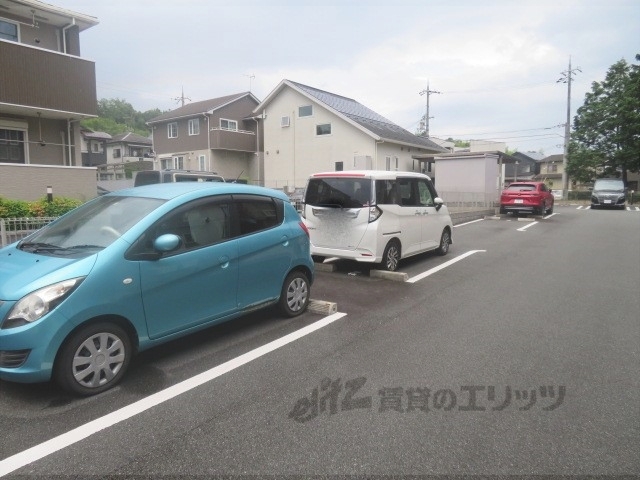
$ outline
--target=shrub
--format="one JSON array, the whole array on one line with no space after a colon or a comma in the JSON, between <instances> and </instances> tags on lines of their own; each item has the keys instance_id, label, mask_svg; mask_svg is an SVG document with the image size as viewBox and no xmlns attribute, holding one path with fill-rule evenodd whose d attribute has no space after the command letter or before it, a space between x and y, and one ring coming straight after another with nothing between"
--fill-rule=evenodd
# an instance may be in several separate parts
<instances>
[{"instance_id":1,"label":"shrub","mask_svg":"<svg viewBox=\"0 0 640 480\"><path fill-rule=\"evenodd\" d=\"M58 217L82 204L83 202L73 199L61 197L56 197L49 203L45 197L35 202L31 202L29 205L30 216L37 217Z\"/></svg>"},{"instance_id":2,"label":"shrub","mask_svg":"<svg viewBox=\"0 0 640 480\"><path fill-rule=\"evenodd\" d=\"M25 217L29 216L28 202L23 201L19 200L8 200L0 198L0 218L16 218Z\"/></svg>"},{"instance_id":3,"label":"shrub","mask_svg":"<svg viewBox=\"0 0 640 480\"><path fill-rule=\"evenodd\" d=\"M79 200L61 197L54 198L51 203L44 198L34 202L29 202L21 200L11 200L0 198L0 218L48 217L58 217L82 204Z\"/></svg>"}]
</instances>

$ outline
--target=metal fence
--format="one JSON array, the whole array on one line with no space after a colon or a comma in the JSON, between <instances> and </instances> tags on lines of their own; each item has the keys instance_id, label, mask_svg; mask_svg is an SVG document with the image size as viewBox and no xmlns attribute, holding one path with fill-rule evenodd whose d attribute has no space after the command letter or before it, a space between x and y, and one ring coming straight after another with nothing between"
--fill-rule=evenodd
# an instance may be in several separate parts
<instances>
[{"instance_id":1,"label":"metal fence","mask_svg":"<svg viewBox=\"0 0 640 480\"><path fill-rule=\"evenodd\" d=\"M56 219L58 217L38 217L36 218L0 218L0 246L4 247L5 246L21 239L25 237Z\"/></svg>"}]
</instances>

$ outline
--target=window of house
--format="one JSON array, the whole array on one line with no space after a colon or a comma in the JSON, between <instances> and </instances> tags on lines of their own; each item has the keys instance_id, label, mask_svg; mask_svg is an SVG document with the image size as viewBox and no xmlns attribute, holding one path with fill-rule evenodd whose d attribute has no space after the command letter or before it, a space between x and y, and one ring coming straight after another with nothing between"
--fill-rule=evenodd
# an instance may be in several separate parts
<instances>
[{"instance_id":1,"label":"window of house","mask_svg":"<svg viewBox=\"0 0 640 480\"><path fill-rule=\"evenodd\" d=\"M344 163L342 162L335 162L335 171L343 171L344 169Z\"/></svg>"},{"instance_id":2,"label":"window of house","mask_svg":"<svg viewBox=\"0 0 640 480\"><path fill-rule=\"evenodd\" d=\"M18 24L1 19L0 20L0 39L18 42L19 41L18 34Z\"/></svg>"},{"instance_id":3,"label":"window of house","mask_svg":"<svg viewBox=\"0 0 640 480\"><path fill-rule=\"evenodd\" d=\"M300 105L298 115L299 113L299 117L305 117L310 116L313 114L313 110L312 105L307 105L305 106L301 106Z\"/></svg>"},{"instance_id":4,"label":"window of house","mask_svg":"<svg viewBox=\"0 0 640 480\"><path fill-rule=\"evenodd\" d=\"M171 169L173 165L173 159L171 158L161 158L160 161L161 168L162 170Z\"/></svg>"},{"instance_id":5,"label":"window of house","mask_svg":"<svg viewBox=\"0 0 640 480\"><path fill-rule=\"evenodd\" d=\"M98 144L94 142L92 142L91 145L91 149L93 153L97 153L98 151Z\"/></svg>"},{"instance_id":6,"label":"window of house","mask_svg":"<svg viewBox=\"0 0 640 480\"><path fill-rule=\"evenodd\" d=\"M25 163L26 155L25 157L24 132L20 130L0 129L0 163Z\"/></svg>"},{"instance_id":7,"label":"window of house","mask_svg":"<svg viewBox=\"0 0 640 480\"><path fill-rule=\"evenodd\" d=\"M290 125L290 117L288 116L282 116L281 119L281 127L289 127Z\"/></svg>"},{"instance_id":8,"label":"window of house","mask_svg":"<svg viewBox=\"0 0 640 480\"><path fill-rule=\"evenodd\" d=\"M391 158L390 156L386 156L385 161L385 169L386 171L390 171L391 169Z\"/></svg>"},{"instance_id":9,"label":"window of house","mask_svg":"<svg viewBox=\"0 0 640 480\"><path fill-rule=\"evenodd\" d=\"M220 128L226 130L237 131L238 129L238 125L237 121L233 120L225 119L220 118Z\"/></svg>"},{"instance_id":10,"label":"window of house","mask_svg":"<svg viewBox=\"0 0 640 480\"><path fill-rule=\"evenodd\" d=\"M121 149L119 148L114 148L113 151L113 158L120 158L121 156Z\"/></svg>"},{"instance_id":11,"label":"window of house","mask_svg":"<svg viewBox=\"0 0 640 480\"><path fill-rule=\"evenodd\" d=\"M330 123L328 124L322 124L316 125L316 135L320 136L321 135L330 135L331 133L331 125Z\"/></svg>"},{"instance_id":12,"label":"window of house","mask_svg":"<svg viewBox=\"0 0 640 480\"><path fill-rule=\"evenodd\" d=\"M173 157L173 168L176 169L184 169L184 157L182 156L175 156L177 157Z\"/></svg>"},{"instance_id":13,"label":"window of house","mask_svg":"<svg viewBox=\"0 0 640 480\"><path fill-rule=\"evenodd\" d=\"M188 122L188 135L192 136L193 135L199 135L200 131L199 124L199 118L194 118L196 119L190 119Z\"/></svg>"},{"instance_id":14,"label":"window of house","mask_svg":"<svg viewBox=\"0 0 640 480\"><path fill-rule=\"evenodd\" d=\"M206 165L206 156L204 155L199 155L198 159L199 169L201 171L205 171L207 170Z\"/></svg>"},{"instance_id":15,"label":"window of house","mask_svg":"<svg viewBox=\"0 0 640 480\"><path fill-rule=\"evenodd\" d=\"M178 127L177 122L172 122L167 125L168 131L168 138L177 138L178 136Z\"/></svg>"}]
</instances>

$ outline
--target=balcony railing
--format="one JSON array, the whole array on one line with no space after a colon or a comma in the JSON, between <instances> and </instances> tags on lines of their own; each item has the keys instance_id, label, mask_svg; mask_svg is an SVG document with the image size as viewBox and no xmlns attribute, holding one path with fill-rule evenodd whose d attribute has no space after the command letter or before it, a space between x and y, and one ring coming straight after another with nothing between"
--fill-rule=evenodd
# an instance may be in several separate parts
<instances>
[{"instance_id":1,"label":"balcony railing","mask_svg":"<svg viewBox=\"0 0 640 480\"><path fill-rule=\"evenodd\" d=\"M234 150L238 151L255 152L256 148L256 137L255 132L243 130L233 130L217 128L211 128L211 149L217 149Z\"/></svg>"},{"instance_id":2,"label":"balcony railing","mask_svg":"<svg viewBox=\"0 0 640 480\"><path fill-rule=\"evenodd\" d=\"M0 102L18 107L23 106L31 109L35 108L45 110L62 112L60 118L68 117L68 113L91 115L97 115L95 62L73 56L13 42L0 40L0 86Z\"/></svg>"}]
</instances>

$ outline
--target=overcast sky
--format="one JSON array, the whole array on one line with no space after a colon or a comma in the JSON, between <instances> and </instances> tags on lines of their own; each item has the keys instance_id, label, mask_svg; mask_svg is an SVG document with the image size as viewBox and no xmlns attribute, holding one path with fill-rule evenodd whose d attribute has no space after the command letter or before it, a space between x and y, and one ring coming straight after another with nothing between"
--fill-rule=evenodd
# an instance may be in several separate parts
<instances>
[{"instance_id":1,"label":"overcast sky","mask_svg":"<svg viewBox=\"0 0 640 480\"><path fill-rule=\"evenodd\" d=\"M81 55L96 62L98 98L122 98L139 110L178 108L181 91L194 102L250 90L261 101L285 78L354 99L413 133L426 110L426 95L419 95L428 88L439 93L430 94L430 136L502 141L517 151L541 151L546 155L562 152L568 85L556 82L568 70L569 58L576 69L571 93L571 119L594 81L602 81L611 65L622 59L635 64L635 55L640 52L640 0L390 0L260 1L182 0L50 0L55 5L96 17L100 24L81 33Z\"/></svg>"}]
</instances>

